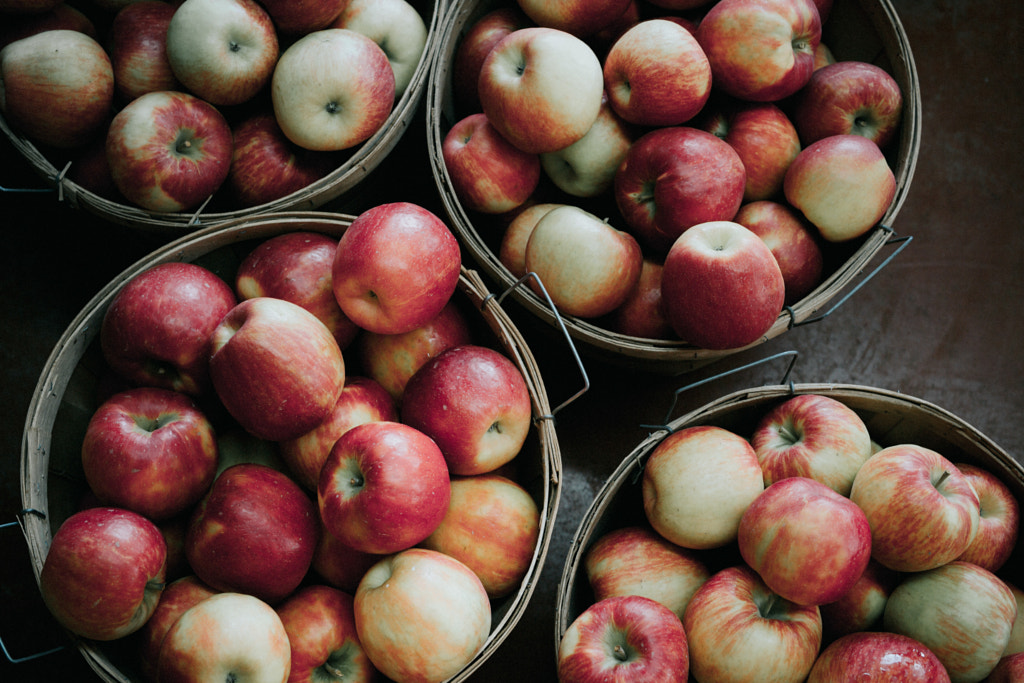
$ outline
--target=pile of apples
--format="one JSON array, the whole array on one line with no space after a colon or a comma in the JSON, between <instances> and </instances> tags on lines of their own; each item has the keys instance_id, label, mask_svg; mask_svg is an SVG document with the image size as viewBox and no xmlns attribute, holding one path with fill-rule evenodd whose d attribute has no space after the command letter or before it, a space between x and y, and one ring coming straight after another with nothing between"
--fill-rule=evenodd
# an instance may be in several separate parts
<instances>
[{"instance_id":1,"label":"pile of apples","mask_svg":"<svg viewBox=\"0 0 1024 683\"><path fill-rule=\"evenodd\" d=\"M833 0L602 0L587 3L516 0L472 19L454 50L449 72L456 119L440 144L449 186L484 234L500 236L489 240L501 263L516 277L535 272L561 313L591 320L611 331L640 338L681 340L706 349L732 349L754 343L774 324L783 309L810 294L827 276L829 249L848 245L877 225L895 198L896 179L884 153L893 141L903 114L903 93L892 75L872 63L836 60L820 37Z\"/></svg>"},{"instance_id":2,"label":"pile of apples","mask_svg":"<svg viewBox=\"0 0 1024 683\"><path fill-rule=\"evenodd\" d=\"M84 10L73 0L1 0L0 7L4 27L0 34L0 112L12 130L42 147L48 157L71 160L68 178L101 196L159 213L193 210L214 197L225 210L255 206L287 196L328 175L385 123L420 63L428 41L428 30L420 10L406 0L89 0Z\"/></svg>"},{"instance_id":3,"label":"pile of apples","mask_svg":"<svg viewBox=\"0 0 1024 683\"><path fill-rule=\"evenodd\" d=\"M648 681L694 680L699 683L752 681L842 683L866 680L894 680L923 683L1020 681L1024 668L1024 586L1019 586L1019 563L1006 563L1016 549L1021 508L1011 489L987 468L948 458L916 443L877 444L859 414L838 399L808 392L787 398L760 415L750 435L713 425L687 426L667 435L650 450L640 482L643 516L603 531L581 557L581 569L594 597L563 633L558 652L559 680L566 683L625 680L634 672Z\"/></svg>"},{"instance_id":4,"label":"pile of apples","mask_svg":"<svg viewBox=\"0 0 1024 683\"><path fill-rule=\"evenodd\" d=\"M414 203L378 204L358 216L339 238L316 232L287 232L259 241L227 279L199 263L170 261L150 267L123 284L105 311L98 342L109 371L81 442L81 465L89 491L80 508L57 527L42 567L39 590L58 623L85 639L132 642L143 677L153 681L215 680L254 683L368 681L381 674L398 683L440 681L453 677L484 649L492 628L492 602L514 593L534 561L542 521L537 503L520 479L519 455L532 429L533 401L525 377L456 297L462 267L457 239L439 217Z\"/></svg>"}]
</instances>

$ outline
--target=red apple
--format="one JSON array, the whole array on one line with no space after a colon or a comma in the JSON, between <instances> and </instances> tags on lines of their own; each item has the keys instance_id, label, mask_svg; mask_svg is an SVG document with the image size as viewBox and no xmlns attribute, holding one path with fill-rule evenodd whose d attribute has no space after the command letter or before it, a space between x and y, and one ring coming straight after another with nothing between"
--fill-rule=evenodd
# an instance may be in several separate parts
<instances>
[{"instance_id":1,"label":"red apple","mask_svg":"<svg viewBox=\"0 0 1024 683\"><path fill-rule=\"evenodd\" d=\"M817 606L798 606L772 593L754 571L744 564L721 570L710 577L697 591L691 600L683 617L683 622L690 648L690 670L694 679L712 681L784 681L796 683L804 681L818 654L822 637L822 626Z\"/></svg>"},{"instance_id":2,"label":"red apple","mask_svg":"<svg viewBox=\"0 0 1024 683\"><path fill-rule=\"evenodd\" d=\"M117 12L109 28L110 45L109 49L117 95L124 101L129 101L145 93L164 90L181 90L182 86L172 71L166 50L167 29L178 5L160 0L138 0L127 5Z\"/></svg>"},{"instance_id":3,"label":"red apple","mask_svg":"<svg viewBox=\"0 0 1024 683\"><path fill-rule=\"evenodd\" d=\"M384 558L368 571L356 590L354 602L356 625L364 649L377 669L396 682L422 682L447 680L465 667L485 646L491 627L491 607L483 586L472 571L458 560L438 552L421 548L411 548Z\"/></svg>"},{"instance_id":4,"label":"red apple","mask_svg":"<svg viewBox=\"0 0 1024 683\"><path fill-rule=\"evenodd\" d=\"M233 145L230 127L224 117L213 105L188 93L172 91L156 91L137 97L118 112L110 123L106 145L107 157L114 183L120 192L132 203L154 212L182 211L196 207L219 189L229 173Z\"/></svg>"},{"instance_id":5,"label":"red apple","mask_svg":"<svg viewBox=\"0 0 1024 683\"><path fill-rule=\"evenodd\" d=\"M298 231L272 237L262 242L243 259L236 272L234 286L240 300L261 297L270 297L287 300L304 308L315 316L328 328L342 350L348 347L360 329L344 315L334 295L332 285L332 269L338 240L322 233Z\"/></svg>"},{"instance_id":6,"label":"red apple","mask_svg":"<svg viewBox=\"0 0 1024 683\"><path fill-rule=\"evenodd\" d=\"M367 377L347 376L344 387L334 407L324 420L310 431L295 438L280 442L281 455L289 470L300 484L313 491L317 488L321 469L335 443L341 435L357 425L377 421L398 421L399 413L394 400L381 384Z\"/></svg>"},{"instance_id":7,"label":"red apple","mask_svg":"<svg viewBox=\"0 0 1024 683\"><path fill-rule=\"evenodd\" d=\"M323 680L369 683L377 678L377 671L363 650L356 628L352 595L332 587L314 584L302 587L276 608L289 640L291 651L291 665L288 683L316 683Z\"/></svg>"},{"instance_id":8,"label":"red apple","mask_svg":"<svg viewBox=\"0 0 1024 683\"><path fill-rule=\"evenodd\" d=\"M745 562L759 574L769 589L783 598L798 605L819 605L835 601L851 590L866 568L871 555L871 530L865 513L846 497L820 482L805 477L791 476L771 484L744 512L738 528L738 548Z\"/></svg>"},{"instance_id":9,"label":"red apple","mask_svg":"<svg viewBox=\"0 0 1024 683\"><path fill-rule=\"evenodd\" d=\"M257 437L241 428L236 422L222 426L217 432L218 453L217 476L233 465L243 463L254 463L268 466L281 472L287 473L287 468L281 456L278 443Z\"/></svg>"},{"instance_id":10,"label":"red apple","mask_svg":"<svg viewBox=\"0 0 1024 683\"><path fill-rule=\"evenodd\" d=\"M810 672L806 683L853 683L866 680L898 681L902 683L948 683L951 679L942 664L928 648L912 638L898 634L875 631L854 633L843 637L832 643L822 651Z\"/></svg>"},{"instance_id":11,"label":"red apple","mask_svg":"<svg viewBox=\"0 0 1024 683\"><path fill-rule=\"evenodd\" d=\"M78 636L99 641L110 641L124 637L140 629L156 608L164 587L166 559L166 543L155 523L136 513L119 508L92 507L73 514L60 524L50 543L39 578L41 595L50 612L61 625Z\"/></svg>"},{"instance_id":12,"label":"red apple","mask_svg":"<svg viewBox=\"0 0 1024 683\"><path fill-rule=\"evenodd\" d=\"M625 301L617 308L609 314L608 321L609 327L618 333L641 338L654 339L675 339L675 334L668 321L664 307L661 291L662 276L664 267L662 263L649 258L644 258L640 275L635 287Z\"/></svg>"},{"instance_id":13,"label":"red apple","mask_svg":"<svg viewBox=\"0 0 1024 683\"><path fill-rule=\"evenodd\" d=\"M691 227L676 240L665 259L662 277L662 297L669 323L680 338L696 346L711 349L739 348L754 343L771 328L782 310L785 293L783 277L777 261L764 241L738 223L727 221L713 221Z\"/></svg>"},{"instance_id":14,"label":"red apple","mask_svg":"<svg viewBox=\"0 0 1024 683\"><path fill-rule=\"evenodd\" d=\"M824 257L817 231L796 211L785 203L768 200L760 200L744 204L737 213L734 220L759 236L767 245L776 259L782 272L785 290L784 305L794 305L808 295L822 282L824 269Z\"/></svg>"},{"instance_id":15,"label":"red apple","mask_svg":"<svg viewBox=\"0 0 1024 683\"><path fill-rule=\"evenodd\" d=\"M876 225L888 209L895 195L896 183L894 174L882 152L874 142L858 135L847 134L826 137L804 148L792 163L787 171L783 187L786 200L803 214L819 231L823 238L831 242L843 242L861 236Z\"/></svg>"},{"instance_id":16,"label":"red apple","mask_svg":"<svg viewBox=\"0 0 1024 683\"><path fill-rule=\"evenodd\" d=\"M378 554L393 553L416 545L432 533L444 517L449 505L451 493L449 474L441 451L431 439L415 428L396 422L371 422L354 427L343 434L335 444L321 470L317 492L320 514L325 529L343 543L359 551Z\"/></svg>"},{"instance_id":17,"label":"red apple","mask_svg":"<svg viewBox=\"0 0 1024 683\"><path fill-rule=\"evenodd\" d=\"M272 112L261 111L237 123L233 128L233 152L231 166L226 182L236 201L243 207L250 207L275 201L301 190L326 177L338 164L336 158L329 153L307 150L293 143L285 136Z\"/></svg>"},{"instance_id":18,"label":"red apple","mask_svg":"<svg viewBox=\"0 0 1024 683\"><path fill-rule=\"evenodd\" d=\"M507 596L519 586L534 560L540 531L540 512L536 503L523 486L499 474L490 473L464 477L453 477L451 483L451 502L442 522L419 546L447 554L459 560L476 573L491 600Z\"/></svg>"},{"instance_id":19,"label":"red apple","mask_svg":"<svg viewBox=\"0 0 1024 683\"><path fill-rule=\"evenodd\" d=\"M705 131L685 126L657 128L636 140L627 153L615 176L613 190L616 203L629 228L638 239L657 254L664 255L678 236L692 226L703 222L732 219L741 206L745 183L745 171L740 157L728 143Z\"/></svg>"},{"instance_id":20,"label":"red apple","mask_svg":"<svg viewBox=\"0 0 1024 683\"><path fill-rule=\"evenodd\" d=\"M494 471L517 456L529 434L532 423L532 403L529 389L519 367L503 354L491 348L478 345L463 345L448 348L424 364L409 380L404 390L401 411L402 422L419 430L432 439L440 449L452 474L469 475Z\"/></svg>"},{"instance_id":21,"label":"red apple","mask_svg":"<svg viewBox=\"0 0 1024 683\"><path fill-rule=\"evenodd\" d=\"M365 572L382 558L382 554L362 552L354 549L340 541L328 531L322 530L319 542L312 561L312 570L326 583L345 592L354 593Z\"/></svg>"},{"instance_id":22,"label":"red apple","mask_svg":"<svg viewBox=\"0 0 1024 683\"><path fill-rule=\"evenodd\" d=\"M335 405L344 385L345 367L343 356L333 335L317 317L297 304L270 297L258 297L240 302L226 314L211 336L210 374L216 393L230 414L248 431L258 437L273 441L284 441L308 432L323 421Z\"/></svg>"},{"instance_id":23,"label":"red apple","mask_svg":"<svg viewBox=\"0 0 1024 683\"><path fill-rule=\"evenodd\" d=\"M408 380L427 360L434 357L448 347L473 343L474 337L467 319L456 301L450 299L432 319L408 332L393 334L381 334L364 331L355 342L355 351L363 372L383 386L396 402L400 403Z\"/></svg>"},{"instance_id":24,"label":"red apple","mask_svg":"<svg viewBox=\"0 0 1024 683\"><path fill-rule=\"evenodd\" d=\"M855 632L875 630L881 628L883 612L889 595L898 582L899 574L872 559L868 563L864 571L853 587L838 600L819 606L825 637L830 640Z\"/></svg>"},{"instance_id":25,"label":"red apple","mask_svg":"<svg viewBox=\"0 0 1024 683\"><path fill-rule=\"evenodd\" d=\"M611 47L604 61L603 69L605 86L611 106L619 116L632 123L645 126L676 126L688 121L704 108L711 91L712 79L710 64L695 37L680 24L662 19L647 19L629 28Z\"/></svg>"},{"instance_id":26,"label":"red apple","mask_svg":"<svg viewBox=\"0 0 1024 683\"><path fill-rule=\"evenodd\" d=\"M453 95L459 111L472 112L482 111L477 92L479 75L482 64L493 47L503 38L514 30L529 26L533 23L525 16L517 5L498 7L487 12L471 24L459 41L452 59L451 76Z\"/></svg>"},{"instance_id":27,"label":"red apple","mask_svg":"<svg viewBox=\"0 0 1024 683\"><path fill-rule=\"evenodd\" d=\"M800 91L793 106L793 121L805 146L828 136L842 134L855 134L868 138L883 148L894 138L901 119L903 103L902 92L894 77L880 67L870 63L846 60L834 63L815 70L809 81Z\"/></svg>"},{"instance_id":28,"label":"red apple","mask_svg":"<svg viewBox=\"0 0 1024 683\"><path fill-rule=\"evenodd\" d=\"M467 210L491 214L510 211L523 204L532 194L540 181L541 165L539 155L520 150L498 132L483 113L475 113L458 120L447 133L442 143L442 159L453 189L459 200Z\"/></svg>"},{"instance_id":29,"label":"red apple","mask_svg":"<svg viewBox=\"0 0 1024 683\"><path fill-rule=\"evenodd\" d=\"M658 683L686 680L689 672L689 653L687 637L679 617L661 603L645 597L633 595L607 598L593 603L574 620L562 635L557 653L558 679L562 683L611 683L615 681L636 680Z\"/></svg>"},{"instance_id":30,"label":"red apple","mask_svg":"<svg viewBox=\"0 0 1024 683\"><path fill-rule=\"evenodd\" d=\"M293 36L300 36L328 27L341 12L346 4L344 0L264 0L264 4L273 19L274 24L281 33Z\"/></svg>"},{"instance_id":31,"label":"red apple","mask_svg":"<svg viewBox=\"0 0 1024 683\"><path fill-rule=\"evenodd\" d=\"M221 320L237 303L232 288L209 269L190 263L170 262L151 267L132 278L116 293L104 315L100 332L101 349L106 363L121 377L134 384L153 386L199 395L209 388L209 372L210 338Z\"/></svg>"},{"instance_id":32,"label":"red apple","mask_svg":"<svg viewBox=\"0 0 1024 683\"><path fill-rule=\"evenodd\" d=\"M970 545L957 559L974 563L994 573L1000 570L1014 551L1016 545L1020 523L1020 506L1014 494L1005 483L989 470L979 466L961 462L955 464L971 484L978 496L980 507L980 514L978 531Z\"/></svg>"},{"instance_id":33,"label":"red apple","mask_svg":"<svg viewBox=\"0 0 1024 683\"><path fill-rule=\"evenodd\" d=\"M587 37L608 26L624 14L629 6L631 0L517 0L518 7L539 26L554 28L581 37Z\"/></svg>"},{"instance_id":34,"label":"red apple","mask_svg":"<svg viewBox=\"0 0 1024 683\"><path fill-rule=\"evenodd\" d=\"M818 11L811 0L723 0L716 3L700 20L696 36L710 63L715 86L728 94L741 99L761 102L781 100L795 93L807 83L814 69L814 52L821 39L821 21Z\"/></svg>"},{"instance_id":35,"label":"red apple","mask_svg":"<svg viewBox=\"0 0 1024 683\"><path fill-rule=\"evenodd\" d=\"M410 202L394 202L377 205L359 214L341 237L332 267L332 285L339 304L347 316L363 329L382 334L397 334L410 331L432 320L450 299L458 284L461 268L461 254L458 241L445 223L429 210Z\"/></svg>"},{"instance_id":36,"label":"red apple","mask_svg":"<svg viewBox=\"0 0 1024 683\"><path fill-rule=\"evenodd\" d=\"M647 526L629 526L606 532L587 550L584 559L584 569L596 601L618 596L639 595L655 600L670 609L681 619L692 596L711 574L703 558L695 551L675 545Z\"/></svg>"},{"instance_id":37,"label":"red apple","mask_svg":"<svg viewBox=\"0 0 1024 683\"><path fill-rule=\"evenodd\" d=\"M297 588L307 573L318 541L319 527L315 503L297 484L284 474L267 466L256 464L238 464L224 471L192 513L186 539L186 553L190 564L198 577L216 590L248 593L270 603L281 601Z\"/></svg>"},{"instance_id":38,"label":"red apple","mask_svg":"<svg viewBox=\"0 0 1024 683\"><path fill-rule=\"evenodd\" d=\"M1024 679L1024 652L1003 656L999 662L986 679L986 683L1017 683Z\"/></svg>"},{"instance_id":39,"label":"red apple","mask_svg":"<svg viewBox=\"0 0 1024 683\"><path fill-rule=\"evenodd\" d=\"M105 400L92 415L87 425L81 449L82 465L88 485L103 504L129 509L156 521L162 521L184 512L198 502L213 481L218 461L217 443L213 427L205 415L187 395L166 389L146 387L121 392Z\"/></svg>"},{"instance_id":40,"label":"red apple","mask_svg":"<svg viewBox=\"0 0 1024 683\"><path fill-rule=\"evenodd\" d=\"M38 143L59 148L72 148L82 146L101 133L109 120L114 94L114 76L109 56L97 40L82 32L68 29L56 29L38 33L9 44L0 53L0 82L3 86L0 110L11 128Z\"/></svg>"},{"instance_id":41,"label":"red apple","mask_svg":"<svg viewBox=\"0 0 1024 683\"><path fill-rule=\"evenodd\" d=\"M883 565L900 572L918 572L937 567L956 559L967 549L979 530L980 506L978 496L970 482L951 461L933 450L914 444L901 444L888 447L874 454L861 466L850 492L850 499L865 511L872 530L872 556Z\"/></svg>"},{"instance_id":42,"label":"red apple","mask_svg":"<svg viewBox=\"0 0 1024 683\"><path fill-rule=\"evenodd\" d=\"M167 584L151 616L138 632L139 646L138 661L141 670L146 680L156 681L159 652L165 637L170 628L186 610L205 599L219 593L193 575L189 574Z\"/></svg>"}]
</instances>

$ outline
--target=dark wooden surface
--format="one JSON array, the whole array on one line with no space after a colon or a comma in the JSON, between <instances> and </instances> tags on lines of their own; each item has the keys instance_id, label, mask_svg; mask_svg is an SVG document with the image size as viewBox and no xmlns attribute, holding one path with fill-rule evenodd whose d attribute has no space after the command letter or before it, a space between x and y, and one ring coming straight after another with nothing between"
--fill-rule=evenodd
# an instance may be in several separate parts
<instances>
[{"instance_id":1,"label":"dark wooden surface","mask_svg":"<svg viewBox=\"0 0 1024 683\"><path fill-rule=\"evenodd\" d=\"M639 425L661 421L677 387L783 350L799 352L793 378L799 382L852 383L894 390L935 403L972 424L1020 461L1024 455L1024 352L1024 233L1020 225L1023 214L1024 142L1020 118L1024 97L1016 82L1022 68L1022 11L1017 3L938 0L896 0L896 5L913 49L923 94L923 143L910 194L894 225L898 234L914 236L911 245L827 319L794 330L743 355L683 377L656 376L584 360L592 388L558 415L557 428L564 470L555 534L533 600L517 628L473 680L554 680L554 600L569 542L596 490L645 434ZM0 523L14 521L21 507L19 465L23 424L41 370L57 339L93 294L120 271L158 246L154 238L106 224L56 202L52 194L0 193L3 246L0 250L0 385L5 399L0 424ZM40 601L23 538L17 526L0 526L0 636L14 657L67 643ZM399 158L374 174L360 193L365 202L402 199L438 206L428 166L420 116L399 147ZM68 649L17 665L0 658L0 680L29 683L97 678L74 649ZM554 405L579 389L579 375L554 342L538 341L534 348ZM680 409L695 407L735 389L778 382L781 366L768 363L683 394ZM44 186L5 139L0 147L0 185L11 189Z\"/></svg>"}]
</instances>

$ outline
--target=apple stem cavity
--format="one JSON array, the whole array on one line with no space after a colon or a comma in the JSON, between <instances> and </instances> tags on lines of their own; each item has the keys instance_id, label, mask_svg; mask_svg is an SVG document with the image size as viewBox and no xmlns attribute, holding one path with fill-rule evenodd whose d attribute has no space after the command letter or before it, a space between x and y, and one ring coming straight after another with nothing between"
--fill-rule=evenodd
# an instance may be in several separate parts
<instances>
[{"instance_id":1,"label":"apple stem cavity","mask_svg":"<svg viewBox=\"0 0 1024 683\"><path fill-rule=\"evenodd\" d=\"M140 429L151 433L156 431L168 424L171 424L179 419L178 413L164 413L155 418L138 415L133 417L134 422Z\"/></svg>"}]
</instances>

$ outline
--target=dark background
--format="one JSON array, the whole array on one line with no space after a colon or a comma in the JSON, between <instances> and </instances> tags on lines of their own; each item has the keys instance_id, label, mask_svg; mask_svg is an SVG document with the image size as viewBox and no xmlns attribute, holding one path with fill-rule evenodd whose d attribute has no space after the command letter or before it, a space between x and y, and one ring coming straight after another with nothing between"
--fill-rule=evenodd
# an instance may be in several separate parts
<instances>
[{"instance_id":1,"label":"dark background","mask_svg":"<svg viewBox=\"0 0 1024 683\"><path fill-rule=\"evenodd\" d=\"M1024 452L1024 356L1020 347L1024 338L1024 229L1022 110L1022 11L1018 3L951 0L896 0L895 4L913 49L922 91L923 131L921 150L909 196L894 224L897 234L914 236L911 244L835 313L818 323L798 328L740 356L682 377L666 377L585 360L592 388L558 415L557 427L564 472L555 532L537 590L520 624L476 676L475 680L554 680L554 601L569 542L595 492L645 434L640 425L661 421L675 389L733 367L791 349L800 353L792 376L796 381L850 383L890 389L937 404L973 425L1021 462ZM19 468L23 423L41 371L59 336L88 300L120 271L159 245L152 237L104 223L56 202L52 193L3 192L0 197L3 246L0 270L0 385L4 398L0 432L0 523L13 523L21 507ZM0 528L0 636L15 658L67 643L40 601L21 531L14 525ZM396 198L437 206L420 115L393 156L358 193L365 202ZM72 647L16 666L0 658L0 679L7 681L95 680L95 676ZM530 337L554 405L579 389L579 376L556 346L542 337ZM778 383L781 366L768 363L683 394L680 408L692 408L738 388ZM6 188L46 187L5 139L0 147L0 185Z\"/></svg>"}]
</instances>

